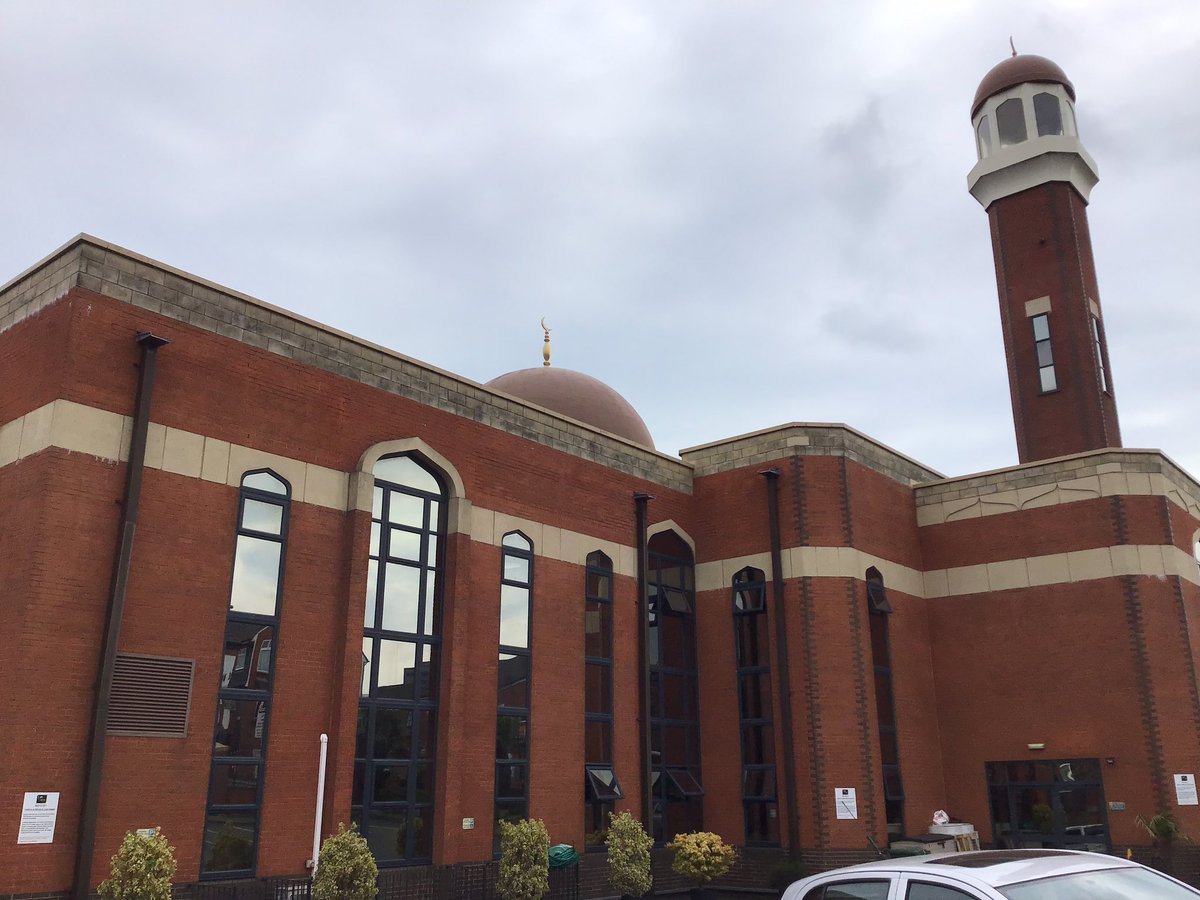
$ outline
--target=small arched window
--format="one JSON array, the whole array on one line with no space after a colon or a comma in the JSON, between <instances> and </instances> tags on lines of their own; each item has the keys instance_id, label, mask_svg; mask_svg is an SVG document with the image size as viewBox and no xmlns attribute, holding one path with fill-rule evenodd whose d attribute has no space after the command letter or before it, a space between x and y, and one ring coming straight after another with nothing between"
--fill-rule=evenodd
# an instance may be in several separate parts
<instances>
[{"instance_id":1,"label":"small arched window","mask_svg":"<svg viewBox=\"0 0 1200 900\"><path fill-rule=\"evenodd\" d=\"M999 144L1001 148L1026 141L1028 136L1024 114L1023 104L1021 98L1013 97L1003 102L996 108L997 128L999 139Z\"/></svg>"},{"instance_id":2,"label":"small arched window","mask_svg":"<svg viewBox=\"0 0 1200 900\"><path fill-rule=\"evenodd\" d=\"M980 119L977 129L978 155L982 159L988 157L991 152L991 134L989 120L988 116L984 115Z\"/></svg>"},{"instance_id":3,"label":"small arched window","mask_svg":"<svg viewBox=\"0 0 1200 900\"><path fill-rule=\"evenodd\" d=\"M1033 101L1036 123L1039 136L1056 135L1063 135L1063 121L1059 99L1054 93L1042 92L1034 96Z\"/></svg>"}]
</instances>

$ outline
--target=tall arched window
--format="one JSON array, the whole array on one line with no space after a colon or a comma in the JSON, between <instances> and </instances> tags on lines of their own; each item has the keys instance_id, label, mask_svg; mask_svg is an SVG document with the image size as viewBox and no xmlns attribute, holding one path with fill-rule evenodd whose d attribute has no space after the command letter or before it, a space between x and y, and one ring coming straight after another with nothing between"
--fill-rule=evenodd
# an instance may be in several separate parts
<instances>
[{"instance_id":1,"label":"tall arched window","mask_svg":"<svg viewBox=\"0 0 1200 900\"><path fill-rule=\"evenodd\" d=\"M1033 102L1036 123L1039 136L1063 135L1063 121L1059 99L1054 93L1042 92L1034 95Z\"/></svg>"},{"instance_id":2,"label":"tall arched window","mask_svg":"<svg viewBox=\"0 0 1200 900\"><path fill-rule=\"evenodd\" d=\"M997 128L999 140L1000 148L1019 143L1024 142L1028 136L1022 100L1016 96L1000 103L996 109Z\"/></svg>"},{"instance_id":3,"label":"tall arched window","mask_svg":"<svg viewBox=\"0 0 1200 900\"><path fill-rule=\"evenodd\" d=\"M613 743L612 628L612 588L613 572L611 559L597 550L587 556L585 574L584 647L585 665L585 759L584 782L585 818L585 846L589 849L603 849L609 814L613 809L614 801L624 797L614 769Z\"/></svg>"},{"instance_id":4,"label":"tall arched window","mask_svg":"<svg viewBox=\"0 0 1200 900\"><path fill-rule=\"evenodd\" d=\"M201 868L202 877L233 877L254 874L273 672L290 500L289 485L268 470L244 474L240 489L231 590L220 673Z\"/></svg>"},{"instance_id":5,"label":"tall arched window","mask_svg":"<svg viewBox=\"0 0 1200 900\"><path fill-rule=\"evenodd\" d=\"M901 778L890 654L889 621L892 607L888 599L882 575L877 568L871 567L865 573L869 615L881 762L888 834L892 836L903 835L904 796Z\"/></svg>"},{"instance_id":6,"label":"tall arched window","mask_svg":"<svg viewBox=\"0 0 1200 900\"><path fill-rule=\"evenodd\" d=\"M441 549L445 518L445 492L438 478L412 455L382 457L375 465L369 562L362 647L362 664L352 813L380 865L427 862L432 854L435 744L437 725L442 579Z\"/></svg>"},{"instance_id":7,"label":"tall arched window","mask_svg":"<svg viewBox=\"0 0 1200 900\"><path fill-rule=\"evenodd\" d=\"M495 786L493 824L502 821L514 822L528 817L528 798L531 652L531 606L533 567L533 543L521 532L510 532L502 538L502 560L500 590L500 627L498 665ZM494 850L499 851L499 830L497 826L493 833Z\"/></svg>"},{"instance_id":8,"label":"tall arched window","mask_svg":"<svg viewBox=\"0 0 1200 900\"><path fill-rule=\"evenodd\" d=\"M653 803L653 835L656 841L668 839L677 833L703 830L703 791L700 766L694 609L695 597L693 556L690 548L674 531L655 533L648 542L647 568L649 631L648 650L651 672L651 772Z\"/></svg>"},{"instance_id":9,"label":"tall arched window","mask_svg":"<svg viewBox=\"0 0 1200 900\"><path fill-rule=\"evenodd\" d=\"M765 576L761 570L748 567L736 572L732 582L733 616L742 762L742 795L745 823L746 844L779 844L774 736Z\"/></svg>"}]
</instances>

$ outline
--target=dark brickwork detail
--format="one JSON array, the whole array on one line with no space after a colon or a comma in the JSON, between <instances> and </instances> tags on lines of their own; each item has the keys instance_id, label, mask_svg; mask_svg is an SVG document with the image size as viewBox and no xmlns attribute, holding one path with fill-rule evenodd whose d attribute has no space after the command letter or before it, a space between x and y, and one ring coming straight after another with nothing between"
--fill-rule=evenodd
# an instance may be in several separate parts
<instances>
[{"instance_id":1,"label":"dark brickwork detail","mask_svg":"<svg viewBox=\"0 0 1200 900\"><path fill-rule=\"evenodd\" d=\"M1167 809L1170 796L1161 739L1151 673L1151 663L1146 642L1144 616L1136 577L1123 575L1121 581L1125 602L1125 610L1141 713L1143 732L1151 765L1151 777L1157 809Z\"/></svg>"},{"instance_id":2,"label":"dark brickwork detail","mask_svg":"<svg viewBox=\"0 0 1200 900\"><path fill-rule=\"evenodd\" d=\"M1123 496L1112 496L1110 500L1110 505L1113 528L1113 540L1116 545L1126 545L1130 543L1128 520L1126 513L1124 500Z\"/></svg>"}]
</instances>

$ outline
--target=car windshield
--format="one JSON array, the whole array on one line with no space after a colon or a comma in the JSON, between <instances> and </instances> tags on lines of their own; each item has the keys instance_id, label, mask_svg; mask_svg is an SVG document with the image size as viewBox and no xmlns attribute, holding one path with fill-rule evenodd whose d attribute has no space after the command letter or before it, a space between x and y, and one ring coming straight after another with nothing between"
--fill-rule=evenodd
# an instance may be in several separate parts
<instances>
[{"instance_id":1,"label":"car windshield","mask_svg":"<svg viewBox=\"0 0 1200 900\"><path fill-rule=\"evenodd\" d=\"M999 889L1001 893L1011 900L1195 900L1200 894L1152 871L1143 869L1108 869L1061 876L1013 885Z\"/></svg>"}]
</instances>

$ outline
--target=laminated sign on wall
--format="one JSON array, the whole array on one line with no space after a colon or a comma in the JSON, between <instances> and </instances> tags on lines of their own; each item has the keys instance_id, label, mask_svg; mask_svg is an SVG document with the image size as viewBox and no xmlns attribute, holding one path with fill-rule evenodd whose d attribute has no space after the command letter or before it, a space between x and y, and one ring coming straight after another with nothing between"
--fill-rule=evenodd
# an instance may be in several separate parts
<instances>
[{"instance_id":1,"label":"laminated sign on wall","mask_svg":"<svg viewBox=\"0 0 1200 900\"><path fill-rule=\"evenodd\" d=\"M836 819L858 819L856 788L835 788Z\"/></svg>"},{"instance_id":2,"label":"laminated sign on wall","mask_svg":"<svg viewBox=\"0 0 1200 900\"><path fill-rule=\"evenodd\" d=\"M17 844L48 844L53 842L59 799L59 792L25 792L24 797Z\"/></svg>"}]
</instances>

